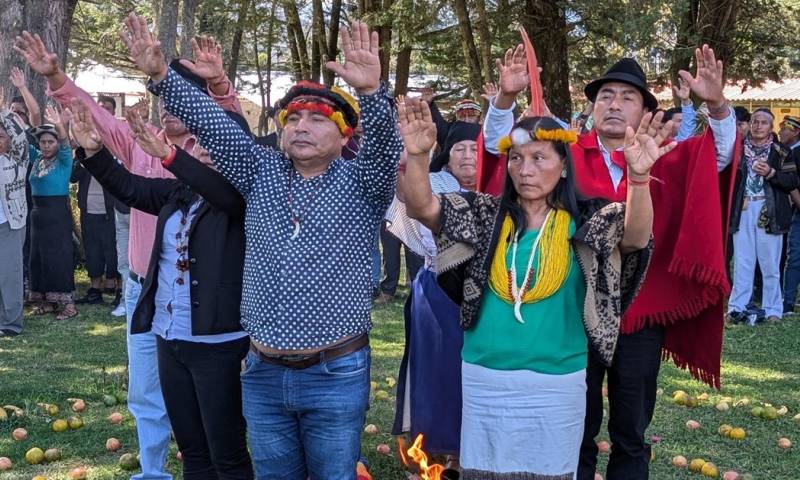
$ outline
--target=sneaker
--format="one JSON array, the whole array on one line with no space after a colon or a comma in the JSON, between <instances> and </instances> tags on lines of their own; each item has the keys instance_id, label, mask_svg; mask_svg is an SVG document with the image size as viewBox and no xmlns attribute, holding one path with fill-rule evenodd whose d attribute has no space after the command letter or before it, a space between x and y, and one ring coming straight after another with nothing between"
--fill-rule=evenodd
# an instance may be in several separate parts
<instances>
[{"instance_id":1,"label":"sneaker","mask_svg":"<svg viewBox=\"0 0 800 480\"><path fill-rule=\"evenodd\" d=\"M747 316L742 312L734 311L730 311L727 316L727 320L729 324L742 324L746 322Z\"/></svg>"},{"instance_id":2,"label":"sneaker","mask_svg":"<svg viewBox=\"0 0 800 480\"><path fill-rule=\"evenodd\" d=\"M111 315L115 317L122 317L126 315L126 308L124 302L119 302L117 306L112 310Z\"/></svg>"},{"instance_id":3,"label":"sneaker","mask_svg":"<svg viewBox=\"0 0 800 480\"><path fill-rule=\"evenodd\" d=\"M85 296L75 301L76 304L99 304L104 303L102 296L102 293L100 289L90 288L87 292Z\"/></svg>"}]
</instances>

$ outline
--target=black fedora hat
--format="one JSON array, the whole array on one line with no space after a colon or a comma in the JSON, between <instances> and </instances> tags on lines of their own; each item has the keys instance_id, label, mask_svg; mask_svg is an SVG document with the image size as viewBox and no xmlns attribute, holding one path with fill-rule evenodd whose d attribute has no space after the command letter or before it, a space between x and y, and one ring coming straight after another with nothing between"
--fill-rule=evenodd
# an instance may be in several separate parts
<instances>
[{"instance_id":1,"label":"black fedora hat","mask_svg":"<svg viewBox=\"0 0 800 480\"><path fill-rule=\"evenodd\" d=\"M616 63L600 78L593 81L586 86L584 90L585 95L590 101L594 102L600 89L603 84L611 82L619 82L628 84L637 88L642 94L645 108L650 111L657 109L658 102L655 96L649 91L646 80L646 77L643 70L637 61L631 58L623 58Z\"/></svg>"}]
</instances>

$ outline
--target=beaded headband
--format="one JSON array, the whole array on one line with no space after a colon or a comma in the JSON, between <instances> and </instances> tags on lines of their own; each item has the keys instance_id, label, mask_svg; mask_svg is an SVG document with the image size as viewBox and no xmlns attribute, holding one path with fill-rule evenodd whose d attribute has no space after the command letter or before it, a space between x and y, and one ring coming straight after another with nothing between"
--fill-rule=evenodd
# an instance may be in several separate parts
<instances>
[{"instance_id":1,"label":"beaded headband","mask_svg":"<svg viewBox=\"0 0 800 480\"><path fill-rule=\"evenodd\" d=\"M535 141L543 141L558 142L570 144L577 142L577 135L574 131L561 129L554 129L550 130L538 129L534 131L530 131L520 128L516 128L508 135L500 139L497 145L498 152L506 156L513 146L520 146Z\"/></svg>"},{"instance_id":2,"label":"beaded headband","mask_svg":"<svg viewBox=\"0 0 800 480\"><path fill-rule=\"evenodd\" d=\"M328 118L336 124L343 136L348 137L352 136L353 130L347 123L341 111L335 109L330 105L318 100L297 99L292 101L289 105L278 114L278 120L282 127L286 125L287 118L289 114L303 110L307 110L312 112L321 114Z\"/></svg>"}]
</instances>

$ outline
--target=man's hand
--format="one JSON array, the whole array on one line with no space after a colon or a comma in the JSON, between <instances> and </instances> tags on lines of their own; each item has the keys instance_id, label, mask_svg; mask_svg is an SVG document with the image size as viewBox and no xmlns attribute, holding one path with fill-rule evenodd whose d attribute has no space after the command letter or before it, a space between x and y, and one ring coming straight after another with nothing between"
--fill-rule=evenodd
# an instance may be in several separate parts
<instances>
[{"instance_id":1,"label":"man's hand","mask_svg":"<svg viewBox=\"0 0 800 480\"><path fill-rule=\"evenodd\" d=\"M128 50L138 69L150 77L156 82L163 80L166 76L168 68L164 55L160 48L160 42L154 39L150 32L146 21L144 17L132 13L125 19L125 28L119 35Z\"/></svg>"},{"instance_id":2,"label":"man's hand","mask_svg":"<svg viewBox=\"0 0 800 480\"><path fill-rule=\"evenodd\" d=\"M159 140L147 126L141 116L133 109L129 109L125 115L132 132L135 140L145 153L160 159L164 159L169 155L170 149L163 141Z\"/></svg>"},{"instance_id":3,"label":"man's hand","mask_svg":"<svg viewBox=\"0 0 800 480\"><path fill-rule=\"evenodd\" d=\"M340 33L341 44L345 62L341 64L329 60L324 66L335 73L360 94L368 95L377 91L380 87L381 75L381 69L379 55L379 38L377 32L370 33L366 23L354 21L350 30L342 29Z\"/></svg>"},{"instance_id":4,"label":"man's hand","mask_svg":"<svg viewBox=\"0 0 800 480\"><path fill-rule=\"evenodd\" d=\"M629 126L626 131L624 153L628 168L629 176L633 175L643 177L649 175L650 170L659 158L668 153L677 146L677 142L673 141L666 145L661 146L669 136L672 130L672 122L662 123L664 112L659 111L654 117L652 113L648 113L642 118L639 128L636 132Z\"/></svg>"},{"instance_id":5,"label":"man's hand","mask_svg":"<svg viewBox=\"0 0 800 480\"><path fill-rule=\"evenodd\" d=\"M675 96L676 97L681 100L681 105L683 106L691 104L690 96L691 90L687 81L680 77L678 79L679 85L673 85L672 89Z\"/></svg>"},{"instance_id":6,"label":"man's hand","mask_svg":"<svg viewBox=\"0 0 800 480\"><path fill-rule=\"evenodd\" d=\"M103 141L96 129L94 123L89 107L81 100L75 98L71 100L71 111L73 119L71 126L72 135L75 140L86 152L87 156L92 156L103 148Z\"/></svg>"},{"instance_id":7,"label":"man's hand","mask_svg":"<svg viewBox=\"0 0 800 480\"><path fill-rule=\"evenodd\" d=\"M21 91L27 87L26 78L24 74L19 68L15 66L16 67L12 67L9 79L14 87Z\"/></svg>"},{"instance_id":8,"label":"man's hand","mask_svg":"<svg viewBox=\"0 0 800 480\"><path fill-rule=\"evenodd\" d=\"M48 51L38 34L33 36L28 31L23 31L21 35L16 38L16 44L14 48L26 61L33 71L47 77L60 73L60 69L57 55Z\"/></svg>"},{"instance_id":9,"label":"man's hand","mask_svg":"<svg viewBox=\"0 0 800 480\"><path fill-rule=\"evenodd\" d=\"M192 50L193 50L194 63L184 59L179 62L193 73L198 76L204 79L210 84L218 84L225 80L226 74L223 66L222 49L214 37L204 36L201 36L191 39Z\"/></svg>"},{"instance_id":10,"label":"man's hand","mask_svg":"<svg viewBox=\"0 0 800 480\"><path fill-rule=\"evenodd\" d=\"M520 44L513 50L509 48L506 52L503 60L496 59L496 65L499 75L499 93L513 98L530 86L530 81L525 54L524 46Z\"/></svg>"},{"instance_id":11,"label":"man's hand","mask_svg":"<svg viewBox=\"0 0 800 480\"><path fill-rule=\"evenodd\" d=\"M722 79L723 69L723 65L722 61L716 59L714 52L708 45L703 45L702 49L698 48L695 53L697 70L694 77L688 72L684 70L679 71L680 78L684 80L699 99L707 103L710 109L721 108L726 102L723 92L723 84Z\"/></svg>"},{"instance_id":12,"label":"man's hand","mask_svg":"<svg viewBox=\"0 0 800 480\"><path fill-rule=\"evenodd\" d=\"M408 155L413 156L428 155L436 141L436 127L434 123L427 103L415 98L402 98L398 104L398 115L400 131Z\"/></svg>"},{"instance_id":13,"label":"man's hand","mask_svg":"<svg viewBox=\"0 0 800 480\"><path fill-rule=\"evenodd\" d=\"M761 161L753 162L752 168L755 173L763 177L766 177L770 175L773 169L765 162Z\"/></svg>"},{"instance_id":14,"label":"man's hand","mask_svg":"<svg viewBox=\"0 0 800 480\"><path fill-rule=\"evenodd\" d=\"M497 95L499 90L496 84L488 82L483 85L483 92L480 97L484 98L488 103Z\"/></svg>"}]
</instances>

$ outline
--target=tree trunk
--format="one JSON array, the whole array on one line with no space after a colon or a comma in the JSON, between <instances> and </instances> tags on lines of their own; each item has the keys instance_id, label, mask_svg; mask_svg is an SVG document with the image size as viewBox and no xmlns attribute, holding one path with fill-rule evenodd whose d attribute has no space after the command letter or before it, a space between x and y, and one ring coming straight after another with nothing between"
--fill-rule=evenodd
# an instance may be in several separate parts
<instances>
[{"instance_id":1,"label":"tree trunk","mask_svg":"<svg viewBox=\"0 0 800 480\"><path fill-rule=\"evenodd\" d=\"M160 8L160 14L158 18L158 39L161 44L161 49L168 63L177 57L177 34L178 4L177 0L162 0Z\"/></svg>"},{"instance_id":2,"label":"tree trunk","mask_svg":"<svg viewBox=\"0 0 800 480\"><path fill-rule=\"evenodd\" d=\"M322 0L312 0L312 31L311 42L312 40L310 73L312 81L319 82L321 73L322 54L325 50L324 13L323 14Z\"/></svg>"},{"instance_id":3,"label":"tree trunk","mask_svg":"<svg viewBox=\"0 0 800 480\"><path fill-rule=\"evenodd\" d=\"M339 27L342 5L342 0L332 0L326 51L326 60L332 61L336 61L338 53L338 45ZM335 80L335 74L330 70L323 68L322 71L324 83L329 87L333 85Z\"/></svg>"},{"instance_id":4,"label":"tree trunk","mask_svg":"<svg viewBox=\"0 0 800 480\"><path fill-rule=\"evenodd\" d=\"M412 50L411 46L409 45L401 48L397 55L395 77L394 96L406 94L408 89L408 83L410 71L410 65Z\"/></svg>"},{"instance_id":5,"label":"tree trunk","mask_svg":"<svg viewBox=\"0 0 800 480\"><path fill-rule=\"evenodd\" d=\"M475 44L472 27L466 3L466 0L452 0L452 6L458 20L462 48L469 74L469 88L475 95L482 90L482 75L479 55Z\"/></svg>"},{"instance_id":6,"label":"tree trunk","mask_svg":"<svg viewBox=\"0 0 800 480\"><path fill-rule=\"evenodd\" d=\"M25 7L23 0L5 0L2 14L0 14L0 88L3 88L6 95L6 101L10 101L10 98L18 94L9 80L12 65L16 65L21 67L24 63L13 49L15 43L15 39L25 27L24 22L25 17L24 13ZM27 78L31 78L29 74Z\"/></svg>"},{"instance_id":7,"label":"tree trunk","mask_svg":"<svg viewBox=\"0 0 800 480\"><path fill-rule=\"evenodd\" d=\"M567 121L571 120L571 97L569 87L568 30L565 14L558 0L526 0L523 24L529 35L536 50L538 64L544 67L540 75L544 99L551 111L557 117Z\"/></svg>"},{"instance_id":8,"label":"tree trunk","mask_svg":"<svg viewBox=\"0 0 800 480\"><path fill-rule=\"evenodd\" d=\"M384 82L388 84L389 78L392 44L392 24L390 20L378 28L379 36L379 55L381 66L381 77ZM394 0L383 0L383 11L388 11L392 6ZM375 2L380 6L380 1Z\"/></svg>"},{"instance_id":9,"label":"tree trunk","mask_svg":"<svg viewBox=\"0 0 800 480\"><path fill-rule=\"evenodd\" d=\"M476 27L480 38L480 56L483 68L483 81L490 83L494 81L492 55L491 51L492 39L489 27L488 18L486 10L485 0L475 0L475 6L477 17Z\"/></svg>"},{"instance_id":10,"label":"tree trunk","mask_svg":"<svg viewBox=\"0 0 800 480\"><path fill-rule=\"evenodd\" d=\"M724 64L733 61L734 41L739 4L739 0L700 0L696 25L699 38L698 47L707 44L713 48L717 59L722 60ZM726 80L724 76L728 69L726 67L723 71L723 81Z\"/></svg>"},{"instance_id":11,"label":"tree trunk","mask_svg":"<svg viewBox=\"0 0 800 480\"><path fill-rule=\"evenodd\" d=\"M672 55L670 69L670 79L673 84L678 84L678 71L682 69L688 70L693 57L696 39L696 32L695 23L697 16L698 0L688 0L686 7L680 17L680 23L678 27L676 44L672 51ZM679 105L680 99L674 98L675 106Z\"/></svg>"},{"instance_id":12,"label":"tree trunk","mask_svg":"<svg viewBox=\"0 0 800 480\"><path fill-rule=\"evenodd\" d=\"M276 20L276 8L277 2L272 2L270 13L268 29L268 37L266 63L266 75L267 79L266 90L266 103L268 106L272 106L271 97L271 90L272 56L272 52L274 44L274 31Z\"/></svg>"},{"instance_id":13,"label":"tree trunk","mask_svg":"<svg viewBox=\"0 0 800 480\"><path fill-rule=\"evenodd\" d=\"M238 69L240 52L244 30L248 17L248 13L250 10L250 0L240 0L239 9L237 21L231 45L230 60L227 69L227 75L231 83L235 86L236 78L236 73Z\"/></svg>"},{"instance_id":14,"label":"tree trunk","mask_svg":"<svg viewBox=\"0 0 800 480\"><path fill-rule=\"evenodd\" d=\"M290 38L290 45L293 37L296 53L296 58L299 63L301 75L297 80L310 78L310 71L308 55L305 38L296 4L293 0L284 0L283 7L287 25L287 34Z\"/></svg>"},{"instance_id":15,"label":"tree trunk","mask_svg":"<svg viewBox=\"0 0 800 480\"><path fill-rule=\"evenodd\" d=\"M182 0L181 23L180 48L179 52L181 57L189 59L192 58L191 39L196 35L196 18L197 8L200 0Z\"/></svg>"}]
</instances>

